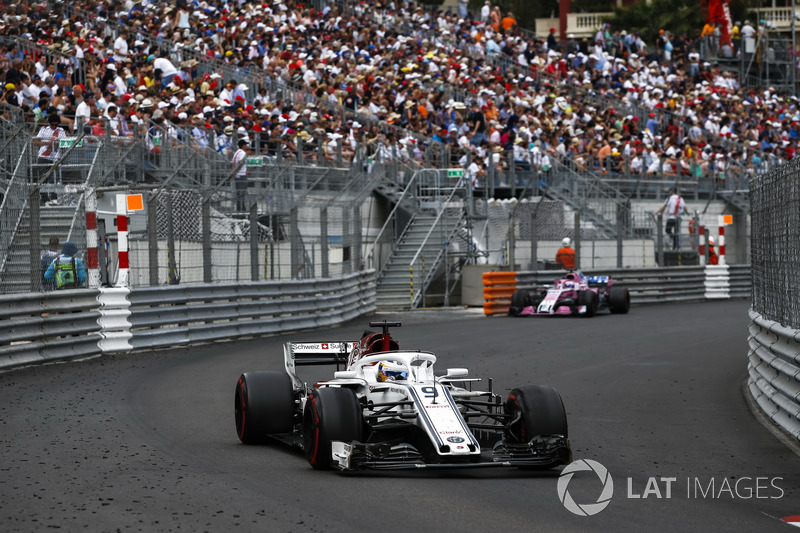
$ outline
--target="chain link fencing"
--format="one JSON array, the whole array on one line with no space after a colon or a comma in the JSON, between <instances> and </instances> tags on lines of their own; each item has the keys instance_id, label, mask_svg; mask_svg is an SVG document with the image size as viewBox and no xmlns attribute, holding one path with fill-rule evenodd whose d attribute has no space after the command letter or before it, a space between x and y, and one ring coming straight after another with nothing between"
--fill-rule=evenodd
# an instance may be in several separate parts
<instances>
[{"instance_id":1,"label":"chain link fencing","mask_svg":"<svg viewBox=\"0 0 800 533\"><path fill-rule=\"evenodd\" d=\"M576 250L577 266L585 269L610 268L644 268L657 266L657 221L650 213L636 209L621 210L615 228L619 228L621 238L610 235L561 201L536 197L530 198L480 202L478 212L485 213L486 219L485 229L477 239L486 254L488 263L508 266L514 269L534 270L561 269L561 265L555 262L555 256L565 237L570 239L572 247ZM690 236L686 235L681 247L688 250L692 246Z\"/></svg>"},{"instance_id":2,"label":"chain link fencing","mask_svg":"<svg viewBox=\"0 0 800 533\"><path fill-rule=\"evenodd\" d=\"M751 254L753 285L753 308L764 317L794 329L800 328L800 254L800 160L795 159L751 181L750 188L751 218Z\"/></svg>"},{"instance_id":3,"label":"chain link fencing","mask_svg":"<svg viewBox=\"0 0 800 533\"><path fill-rule=\"evenodd\" d=\"M114 285L118 269L117 204L120 196L139 192L143 197L143 209L129 213L128 242L131 286L337 277L363 269L361 206L380 180L392 172L393 180L409 170L356 156L349 161L310 162L256 155L249 158L247 179L236 179L236 169L228 157L212 150L201 150L164 130L162 143L154 144L146 132L134 131L131 137L68 134L52 147L54 160L42 160L34 124L0 119L0 190L3 194L0 209L0 293L37 291L43 288L40 263L51 237L77 244L80 258L87 265L86 192L93 191L97 199L98 256L101 283Z\"/></svg>"}]
</instances>

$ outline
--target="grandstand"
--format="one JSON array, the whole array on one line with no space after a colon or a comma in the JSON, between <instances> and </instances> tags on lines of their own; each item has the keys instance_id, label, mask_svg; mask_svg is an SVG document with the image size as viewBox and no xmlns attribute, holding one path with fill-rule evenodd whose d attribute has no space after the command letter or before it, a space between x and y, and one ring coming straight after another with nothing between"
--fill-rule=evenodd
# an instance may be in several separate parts
<instances>
[{"instance_id":1,"label":"grandstand","mask_svg":"<svg viewBox=\"0 0 800 533\"><path fill-rule=\"evenodd\" d=\"M14 232L44 213L71 205L82 210L81 192L92 188L113 212L110 197L121 190L153 193L151 212L134 214L133 258L141 263L131 282L140 284L266 278L322 277L369 267L384 271L385 303L409 302L409 279L412 305L420 305L426 287L468 263L509 261L509 243L540 239L544 256L554 235L579 235L584 242L622 240L641 254L597 253L599 263L655 265L659 230L651 214L675 183L697 212L699 224L711 225L718 213L733 212L746 221L748 180L793 157L800 129L796 97L767 88L741 87L736 76L695 60L690 48L668 60L636 44L613 49L601 41L581 48L570 43L548 48L547 41L515 25L505 29L455 14L403 3L274 1L270 3L164 2L32 2L9 6L0 33L4 155L4 190L15 181L34 182L45 205L32 209L33 194L5 194L0 214L6 222L0 252L20 256L48 235ZM53 114L67 138L58 164L49 167L36 140ZM232 155L241 139L249 145L247 210L236 206ZM555 202L557 213L530 231L531 206ZM4 259L0 272L5 291L37 286L8 282L13 261ZM81 232L80 215L65 214L71 236ZM514 199L500 210L492 199ZM691 252L695 241L686 237L682 245ZM113 242L113 220L105 224ZM740 246L739 259L746 260L746 246ZM737 231L745 242L746 222Z\"/></svg>"}]
</instances>

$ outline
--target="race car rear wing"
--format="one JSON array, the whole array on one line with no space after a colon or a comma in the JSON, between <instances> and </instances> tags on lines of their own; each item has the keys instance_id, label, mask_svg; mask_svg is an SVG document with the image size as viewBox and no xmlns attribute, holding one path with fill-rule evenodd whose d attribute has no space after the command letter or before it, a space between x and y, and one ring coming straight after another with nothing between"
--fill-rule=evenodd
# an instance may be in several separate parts
<instances>
[{"instance_id":1,"label":"race car rear wing","mask_svg":"<svg viewBox=\"0 0 800 533\"><path fill-rule=\"evenodd\" d=\"M286 370L296 387L302 387L303 383L296 374L296 366L327 365L335 365L338 372L340 365L346 364L349 355L358 341L334 341L332 342L285 342L284 347L284 360Z\"/></svg>"},{"instance_id":2,"label":"race car rear wing","mask_svg":"<svg viewBox=\"0 0 800 533\"><path fill-rule=\"evenodd\" d=\"M606 287L609 281L609 276L586 276L586 281L589 286L596 287Z\"/></svg>"}]
</instances>

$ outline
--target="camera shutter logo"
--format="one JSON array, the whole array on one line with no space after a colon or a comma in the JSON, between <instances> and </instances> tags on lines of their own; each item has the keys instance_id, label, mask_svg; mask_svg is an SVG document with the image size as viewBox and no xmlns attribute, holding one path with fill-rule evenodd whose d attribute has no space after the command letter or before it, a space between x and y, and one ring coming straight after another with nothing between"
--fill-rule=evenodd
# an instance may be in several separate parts
<instances>
[{"instance_id":1,"label":"camera shutter logo","mask_svg":"<svg viewBox=\"0 0 800 533\"><path fill-rule=\"evenodd\" d=\"M592 516L599 513L605 509L610 502L613 495L613 481L607 469L601 464L596 461L586 459L582 459L573 462L563 469L557 484L557 490L560 501L568 511L580 516ZM580 504L576 503L568 491L568 486L575 473L580 471L592 471L597 475L602 485L602 490L596 502L592 503Z\"/></svg>"}]
</instances>

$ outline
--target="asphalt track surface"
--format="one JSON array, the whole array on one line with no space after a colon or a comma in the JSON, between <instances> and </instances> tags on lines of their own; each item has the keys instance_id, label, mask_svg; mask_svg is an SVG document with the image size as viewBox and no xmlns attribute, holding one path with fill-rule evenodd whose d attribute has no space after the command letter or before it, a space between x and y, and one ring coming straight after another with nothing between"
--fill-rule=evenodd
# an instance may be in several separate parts
<instances>
[{"instance_id":1,"label":"asphalt track surface","mask_svg":"<svg viewBox=\"0 0 800 533\"><path fill-rule=\"evenodd\" d=\"M242 371L282 368L282 341L358 339L369 318L360 319L342 327L249 341L115 356L23 369L0 374L0 530L5 531L202 531L482 532L493 531L788 531L780 517L800 514L800 458L765 429L750 413L741 389L746 375L746 301L635 307L628 316L599 315L593 319L484 317L477 311L425 311L377 316L405 323L395 334L402 347L435 351L442 366L468 366L472 376L493 377L496 391L533 383L550 383L561 392L567 409L575 458L593 459L606 467L612 476L615 491L608 507L595 516L579 517L565 510L557 495L558 471L541 473L504 469L345 475L311 470L300 452L280 446L246 446L239 443L234 431L233 402L235 381ZM595 503L602 484L592 472L581 472L569 484L569 493L578 504ZM666 482L652 481L646 498L628 498L628 494L644 496L650 477L676 478L666 499Z\"/></svg>"}]
</instances>

